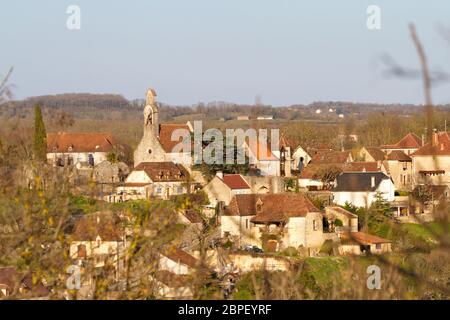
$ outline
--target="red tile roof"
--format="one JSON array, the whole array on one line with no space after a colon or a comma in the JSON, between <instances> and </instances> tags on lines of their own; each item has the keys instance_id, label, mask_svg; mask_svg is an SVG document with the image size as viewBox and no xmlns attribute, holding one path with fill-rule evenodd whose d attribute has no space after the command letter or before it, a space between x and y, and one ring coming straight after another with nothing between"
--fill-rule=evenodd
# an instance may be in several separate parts
<instances>
[{"instance_id":1,"label":"red tile roof","mask_svg":"<svg viewBox=\"0 0 450 320\"><path fill-rule=\"evenodd\" d=\"M387 160L391 160L402 161L411 162L412 160L410 156L406 155L403 151L399 150L394 150L387 155Z\"/></svg>"},{"instance_id":2,"label":"red tile roof","mask_svg":"<svg viewBox=\"0 0 450 320\"><path fill-rule=\"evenodd\" d=\"M349 218L358 218L358 216L347 210L343 208L336 206L328 206L330 207L326 207L326 212L330 211L331 214L333 210L340 213L348 217Z\"/></svg>"},{"instance_id":3,"label":"red tile roof","mask_svg":"<svg viewBox=\"0 0 450 320\"><path fill-rule=\"evenodd\" d=\"M229 188L233 190L238 189L250 189L249 185L243 177L239 174L226 174L228 175L224 175L222 180Z\"/></svg>"},{"instance_id":4,"label":"red tile roof","mask_svg":"<svg viewBox=\"0 0 450 320\"><path fill-rule=\"evenodd\" d=\"M177 263L185 264L186 265L192 268L196 267L198 263L197 259L185 251L178 248L174 249L171 249L163 253L164 256Z\"/></svg>"},{"instance_id":5,"label":"red tile roof","mask_svg":"<svg viewBox=\"0 0 450 320\"><path fill-rule=\"evenodd\" d=\"M194 223L201 223L202 221L200 214L197 211L188 209L189 210L185 210L181 213L189 222Z\"/></svg>"},{"instance_id":6,"label":"red tile roof","mask_svg":"<svg viewBox=\"0 0 450 320\"><path fill-rule=\"evenodd\" d=\"M375 161L381 161L385 160L386 155L380 148L376 147L366 147L367 152L373 157Z\"/></svg>"},{"instance_id":7,"label":"red tile roof","mask_svg":"<svg viewBox=\"0 0 450 320\"><path fill-rule=\"evenodd\" d=\"M154 276L156 280L171 288L183 288L192 285L192 278L188 275L179 275L166 270L158 270L160 271L155 272Z\"/></svg>"},{"instance_id":8,"label":"red tile roof","mask_svg":"<svg viewBox=\"0 0 450 320\"><path fill-rule=\"evenodd\" d=\"M305 217L310 212L320 212L305 195L300 193L282 193L280 194L258 194L236 195L233 197L229 205L225 210L224 215L227 216L254 216L251 221L259 223L280 222L286 221L290 217Z\"/></svg>"},{"instance_id":9,"label":"red tile roof","mask_svg":"<svg viewBox=\"0 0 450 320\"><path fill-rule=\"evenodd\" d=\"M342 164L347 162L349 158L350 154L350 151L329 151L327 152L321 152L314 155L311 160L312 163L340 163Z\"/></svg>"},{"instance_id":10,"label":"red tile roof","mask_svg":"<svg viewBox=\"0 0 450 320\"><path fill-rule=\"evenodd\" d=\"M159 131L159 140L165 152L172 153L175 146L176 146L181 142L186 140L190 141L192 148L192 144L189 126L186 124L165 124L160 124ZM176 130L184 130L180 132L183 136L176 141L172 141L172 135ZM185 150L182 151L186 152Z\"/></svg>"},{"instance_id":11,"label":"red tile roof","mask_svg":"<svg viewBox=\"0 0 450 320\"><path fill-rule=\"evenodd\" d=\"M413 133L408 133L408 134L395 144L391 145L384 145L380 147L383 149L417 149L421 147L422 145L422 139L415 134Z\"/></svg>"},{"instance_id":12,"label":"red tile roof","mask_svg":"<svg viewBox=\"0 0 450 320\"><path fill-rule=\"evenodd\" d=\"M342 171L343 169L343 164L338 164L318 163L311 163L302 169L302 170L299 177L301 179L311 179L315 180L319 179L319 174L325 170L330 169L338 171Z\"/></svg>"},{"instance_id":13,"label":"red tile roof","mask_svg":"<svg viewBox=\"0 0 450 320\"><path fill-rule=\"evenodd\" d=\"M47 133L47 152L59 152L63 153L72 152L107 152L111 151L115 143L114 139L110 133Z\"/></svg>"},{"instance_id":14,"label":"red tile roof","mask_svg":"<svg viewBox=\"0 0 450 320\"><path fill-rule=\"evenodd\" d=\"M345 164L343 168L343 172L380 172L381 170L381 165L377 162L352 162Z\"/></svg>"},{"instance_id":15,"label":"red tile roof","mask_svg":"<svg viewBox=\"0 0 450 320\"><path fill-rule=\"evenodd\" d=\"M188 180L189 174L182 165L171 162L143 162L133 169L133 171L143 171L149 176L152 181L157 182L168 182L172 181L177 182L182 182Z\"/></svg>"},{"instance_id":16,"label":"red tile roof","mask_svg":"<svg viewBox=\"0 0 450 320\"><path fill-rule=\"evenodd\" d=\"M439 132L433 134L433 141L426 144L413 153L411 156L445 155L450 155L450 135L446 132Z\"/></svg>"},{"instance_id":17,"label":"red tile roof","mask_svg":"<svg viewBox=\"0 0 450 320\"><path fill-rule=\"evenodd\" d=\"M345 233L341 235L341 239L342 239L344 243L347 242L355 242L364 245L366 245L388 243L392 242L392 241L379 237L365 233L361 232L352 232L348 233Z\"/></svg>"},{"instance_id":18,"label":"red tile roof","mask_svg":"<svg viewBox=\"0 0 450 320\"><path fill-rule=\"evenodd\" d=\"M123 241L124 231L120 224L120 220L116 214L109 212L98 212L93 214L80 217L75 223L74 230L72 234L72 241L95 241L99 235L102 241Z\"/></svg>"}]
</instances>

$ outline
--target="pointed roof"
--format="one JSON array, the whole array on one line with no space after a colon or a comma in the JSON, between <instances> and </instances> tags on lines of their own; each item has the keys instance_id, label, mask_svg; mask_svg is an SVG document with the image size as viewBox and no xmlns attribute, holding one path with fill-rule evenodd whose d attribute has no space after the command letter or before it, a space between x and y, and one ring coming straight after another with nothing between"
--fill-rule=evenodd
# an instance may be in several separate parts
<instances>
[{"instance_id":1,"label":"pointed roof","mask_svg":"<svg viewBox=\"0 0 450 320\"><path fill-rule=\"evenodd\" d=\"M327 152L321 152L314 155L311 160L312 163L327 163L331 164L334 163L338 163L342 164L347 162L351 154L351 151L329 151Z\"/></svg>"},{"instance_id":2,"label":"pointed roof","mask_svg":"<svg viewBox=\"0 0 450 320\"><path fill-rule=\"evenodd\" d=\"M386 149L417 149L421 147L422 145L422 139L415 134L413 133L408 133L407 135L403 137L400 141L395 144L389 145L383 145L379 148Z\"/></svg>"},{"instance_id":3,"label":"pointed roof","mask_svg":"<svg viewBox=\"0 0 450 320\"><path fill-rule=\"evenodd\" d=\"M412 160L410 156L406 155L403 151L399 150L394 150L388 154L387 159L388 160L393 160L400 161L411 162Z\"/></svg>"},{"instance_id":4,"label":"pointed roof","mask_svg":"<svg viewBox=\"0 0 450 320\"><path fill-rule=\"evenodd\" d=\"M47 133L47 152L59 152L63 153L72 152L108 152L112 150L115 143L113 136L109 133L76 133L61 132L57 133Z\"/></svg>"},{"instance_id":5,"label":"pointed roof","mask_svg":"<svg viewBox=\"0 0 450 320\"><path fill-rule=\"evenodd\" d=\"M190 128L188 124L174 124L166 123L164 124L160 124L159 129L159 140L165 152L172 153L174 149L180 142L188 141L192 144L190 132ZM176 129L183 135L178 140L172 141L172 136ZM183 150L185 152L187 151Z\"/></svg>"},{"instance_id":6,"label":"pointed roof","mask_svg":"<svg viewBox=\"0 0 450 320\"><path fill-rule=\"evenodd\" d=\"M304 217L310 212L321 212L304 194L298 193L281 193L279 194L245 194L235 195L226 209L224 215L227 216L254 216L251 221L258 223L281 222L285 221L291 217ZM259 211L257 209L257 204L260 204Z\"/></svg>"},{"instance_id":7,"label":"pointed roof","mask_svg":"<svg viewBox=\"0 0 450 320\"><path fill-rule=\"evenodd\" d=\"M367 151L372 157L375 161L381 161L385 160L386 155L380 148L376 147L365 147L365 148Z\"/></svg>"},{"instance_id":8,"label":"pointed roof","mask_svg":"<svg viewBox=\"0 0 450 320\"><path fill-rule=\"evenodd\" d=\"M185 181L189 178L189 174L182 165L171 162L143 162L133 169L133 171L144 171L151 180L155 182L183 181Z\"/></svg>"},{"instance_id":9,"label":"pointed roof","mask_svg":"<svg viewBox=\"0 0 450 320\"><path fill-rule=\"evenodd\" d=\"M446 132L439 132L433 134L433 141L426 144L410 155L414 156L443 155L450 155L450 135Z\"/></svg>"},{"instance_id":10,"label":"pointed roof","mask_svg":"<svg viewBox=\"0 0 450 320\"><path fill-rule=\"evenodd\" d=\"M382 180L390 179L387 175L381 172L356 172L351 173L342 173L336 178L337 186L331 191L336 192L352 192L369 191L371 192L376 191ZM372 176L375 180L375 184L372 187Z\"/></svg>"},{"instance_id":11,"label":"pointed roof","mask_svg":"<svg viewBox=\"0 0 450 320\"><path fill-rule=\"evenodd\" d=\"M376 162L354 162L346 163L343 167L343 172L380 172L381 170L381 165L379 165L379 163L375 161Z\"/></svg>"},{"instance_id":12,"label":"pointed roof","mask_svg":"<svg viewBox=\"0 0 450 320\"><path fill-rule=\"evenodd\" d=\"M224 175L222 179L221 179L229 188L233 190L240 189L250 189L250 187L246 180L239 174L226 174L228 175Z\"/></svg>"}]
</instances>

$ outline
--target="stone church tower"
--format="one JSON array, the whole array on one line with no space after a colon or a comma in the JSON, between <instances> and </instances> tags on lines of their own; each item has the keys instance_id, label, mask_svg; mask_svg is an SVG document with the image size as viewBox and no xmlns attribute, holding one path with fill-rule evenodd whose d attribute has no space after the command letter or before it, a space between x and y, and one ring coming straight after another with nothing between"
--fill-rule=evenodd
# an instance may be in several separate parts
<instances>
[{"instance_id":1,"label":"stone church tower","mask_svg":"<svg viewBox=\"0 0 450 320\"><path fill-rule=\"evenodd\" d=\"M143 136L137 148L134 153L134 164L135 168L140 162L161 162L166 161L166 153L161 145L159 141L159 114L156 102L156 92L150 88L147 93L146 104L144 108L144 131Z\"/></svg>"}]
</instances>

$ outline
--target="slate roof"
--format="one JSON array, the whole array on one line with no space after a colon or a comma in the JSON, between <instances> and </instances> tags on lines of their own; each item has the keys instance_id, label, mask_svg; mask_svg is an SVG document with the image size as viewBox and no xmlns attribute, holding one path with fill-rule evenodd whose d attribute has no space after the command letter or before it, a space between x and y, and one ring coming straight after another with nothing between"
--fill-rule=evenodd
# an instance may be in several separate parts
<instances>
[{"instance_id":1,"label":"slate roof","mask_svg":"<svg viewBox=\"0 0 450 320\"><path fill-rule=\"evenodd\" d=\"M337 184L332 191L336 192L349 191L347 192L370 191L375 191L378 187L382 180L390 179L387 175L381 172L361 172L359 173L341 173L337 178ZM375 185L373 188L371 184L372 177L375 177Z\"/></svg>"}]
</instances>

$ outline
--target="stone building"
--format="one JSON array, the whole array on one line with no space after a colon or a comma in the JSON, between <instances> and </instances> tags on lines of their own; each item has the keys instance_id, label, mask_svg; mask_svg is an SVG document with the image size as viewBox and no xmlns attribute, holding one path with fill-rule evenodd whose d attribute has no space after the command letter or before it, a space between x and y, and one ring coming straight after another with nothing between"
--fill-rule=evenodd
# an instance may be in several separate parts
<instances>
[{"instance_id":1,"label":"stone building","mask_svg":"<svg viewBox=\"0 0 450 320\"><path fill-rule=\"evenodd\" d=\"M192 157L191 152L192 148L191 129L187 124L159 124L159 112L157 104L155 100L156 94L153 89L148 89L146 105L144 109L144 131L143 136L137 148L134 153L134 165L136 166L143 162L172 162L184 165L188 171L192 163Z\"/></svg>"},{"instance_id":2,"label":"stone building","mask_svg":"<svg viewBox=\"0 0 450 320\"><path fill-rule=\"evenodd\" d=\"M109 133L47 133L47 159L48 163L58 166L69 166L73 165L78 168L87 167L91 167L91 168L100 163L107 160L108 153L113 152L115 143L113 136Z\"/></svg>"}]
</instances>

